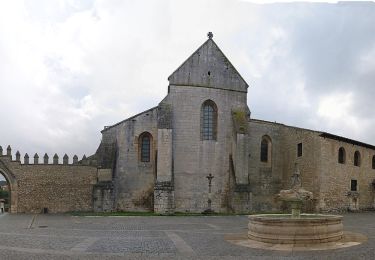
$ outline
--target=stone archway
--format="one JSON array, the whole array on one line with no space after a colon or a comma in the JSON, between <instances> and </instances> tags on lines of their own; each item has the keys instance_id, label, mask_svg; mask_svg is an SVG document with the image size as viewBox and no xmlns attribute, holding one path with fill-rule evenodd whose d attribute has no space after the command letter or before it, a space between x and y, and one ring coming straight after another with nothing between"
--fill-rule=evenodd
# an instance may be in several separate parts
<instances>
[{"instance_id":1,"label":"stone archway","mask_svg":"<svg viewBox=\"0 0 375 260\"><path fill-rule=\"evenodd\" d=\"M17 181L15 177L7 167L0 162L0 174L3 175L7 182L9 186L9 200L10 202L9 213L17 213L18 192L18 188Z\"/></svg>"}]
</instances>

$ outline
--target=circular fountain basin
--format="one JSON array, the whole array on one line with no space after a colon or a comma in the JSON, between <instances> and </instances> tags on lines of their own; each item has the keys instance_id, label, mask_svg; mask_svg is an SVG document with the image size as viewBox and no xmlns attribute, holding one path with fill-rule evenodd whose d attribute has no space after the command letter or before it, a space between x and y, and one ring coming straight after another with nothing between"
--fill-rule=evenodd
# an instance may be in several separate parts
<instances>
[{"instance_id":1,"label":"circular fountain basin","mask_svg":"<svg viewBox=\"0 0 375 260\"><path fill-rule=\"evenodd\" d=\"M299 218L292 218L290 214L263 214L259 215L249 215L248 234L249 239L261 242L275 244L312 244L325 243L337 241L343 238L343 231L342 216L332 215L310 214L301 214Z\"/></svg>"}]
</instances>

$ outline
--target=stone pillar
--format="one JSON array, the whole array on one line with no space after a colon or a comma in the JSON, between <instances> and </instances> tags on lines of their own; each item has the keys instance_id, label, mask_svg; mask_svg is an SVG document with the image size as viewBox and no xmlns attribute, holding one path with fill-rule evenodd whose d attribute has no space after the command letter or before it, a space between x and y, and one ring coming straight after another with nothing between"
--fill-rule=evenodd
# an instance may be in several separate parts
<instances>
[{"instance_id":1,"label":"stone pillar","mask_svg":"<svg viewBox=\"0 0 375 260\"><path fill-rule=\"evenodd\" d=\"M53 157L53 164L56 165L58 164L59 158L57 154L55 152L55 155Z\"/></svg>"},{"instance_id":2,"label":"stone pillar","mask_svg":"<svg viewBox=\"0 0 375 260\"><path fill-rule=\"evenodd\" d=\"M37 153L35 153L34 158L34 164L39 164L39 157Z\"/></svg>"},{"instance_id":3,"label":"stone pillar","mask_svg":"<svg viewBox=\"0 0 375 260\"><path fill-rule=\"evenodd\" d=\"M154 212L161 214L170 214L174 213L175 206L174 197L174 191L173 178L172 163L173 165L172 156L173 151L172 146L173 141L172 138L173 134L172 123L172 111L170 105L166 104L159 104L158 113L158 143L157 147L158 151L157 156L157 179L155 184L154 193Z\"/></svg>"},{"instance_id":4,"label":"stone pillar","mask_svg":"<svg viewBox=\"0 0 375 260\"><path fill-rule=\"evenodd\" d=\"M248 167L249 161L248 150L249 152L248 145L249 141L248 139L248 135L246 134L241 133L237 133L236 144L235 157L234 165L235 163L236 184L249 184L248 181Z\"/></svg>"},{"instance_id":5,"label":"stone pillar","mask_svg":"<svg viewBox=\"0 0 375 260\"><path fill-rule=\"evenodd\" d=\"M360 196L359 192L355 191L349 191L347 194L347 195L349 199L349 211L354 211L352 212L359 211L359 194Z\"/></svg>"},{"instance_id":6,"label":"stone pillar","mask_svg":"<svg viewBox=\"0 0 375 260\"><path fill-rule=\"evenodd\" d=\"M78 164L78 157L79 156L75 155L73 157L73 162L74 166L76 164Z\"/></svg>"},{"instance_id":7,"label":"stone pillar","mask_svg":"<svg viewBox=\"0 0 375 260\"><path fill-rule=\"evenodd\" d=\"M83 155L82 159L81 163L82 161L82 165L87 165L88 164L86 155Z\"/></svg>"},{"instance_id":8,"label":"stone pillar","mask_svg":"<svg viewBox=\"0 0 375 260\"><path fill-rule=\"evenodd\" d=\"M20 162L20 158L21 156L19 151L17 151L16 154L16 161Z\"/></svg>"},{"instance_id":9,"label":"stone pillar","mask_svg":"<svg viewBox=\"0 0 375 260\"><path fill-rule=\"evenodd\" d=\"M68 164L69 158L67 154L65 154L63 158L63 164L66 165Z\"/></svg>"},{"instance_id":10,"label":"stone pillar","mask_svg":"<svg viewBox=\"0 0 375 260\"><path fill-rule=\"evenodd\" d=\"M44 160L44 164L48 164L49 162L48 163L49 159L49 157L46 152L43 158Z\"/></svg>"},{"instance_id":11,"label":"stone pillar","mask_svg":"<svg viewBox=\"0 0 375 260\"><path fill-rule=\"evenodd\" d=\"M24 157L24 164L28 165L29 163L29 157L27 153L26 153Z\"/></svg>"},{"instance_id":12,"label":"stone pillar","mask_svg":"<svg viewBox=\"0 0 375 260\"><path fill-rule=\"evenodd\" d=\"M12 157L11 150L10 144L9 146L8 144L7 151L7 156L10 156L10 159Z\"/></svg>"}]
</instances>

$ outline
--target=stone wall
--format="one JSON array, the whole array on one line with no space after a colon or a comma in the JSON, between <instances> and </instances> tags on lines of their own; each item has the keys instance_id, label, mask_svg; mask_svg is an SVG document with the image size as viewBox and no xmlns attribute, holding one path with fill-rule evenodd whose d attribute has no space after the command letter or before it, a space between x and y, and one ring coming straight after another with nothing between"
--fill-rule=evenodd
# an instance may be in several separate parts
<instances>
[{"instance_id":1,"label":"stone wall","mask_svg":"<svg viewBox=\"0 0 375 260\"><path fill-rule=\"evenodd\" d=\"M189 212L202 212L208 208L208 181L206 177L211 173L214 177L212 181L212 210L219 212L227 212L228 208L230 177L230 166L229 159L232 152L233 133L232 110L237 109L248 111L246 103L246 92L233 91L193 86L178 86L170 85L168 97L162 101L171 104L173 115L173 172L175 207L176 211ZM205 100L212 100L217 105L218 113L217 140L201 140L200 120L201 116L201 106Z\"/></svg>"},{"instance_id":2,"label":"stone wall","mask_svg":"<svg viewBox=\"0 0 375 260\"><path fill-rule=\"evenodd\" d=\"M92 196L93 186L96 182L97 169L93 166L74 164L23 164L19 161L12 161L10 156L0 156L0 170L5 176L10 184L11 196L11 213L41 213L47 211L50 213L57 213L75 211L92 211Z\"/></svg>"},{"instance_id":3,"label":"stone wall","mask_svg":"<svg viewBox=\"0 0 375 260\"><path fill-rule=\"evenodd\" d=\"M297 163L301 173L302 186L314 194L314 201L307 205L307 210L312 212L319 198L321 163L321 145L319 136L320 132L313 131L260 120L250 120L249 124L250 138L250 173L249 171L253 200L253 211L270 211L279 210L284 206L279 202L275 201L275 196L282 189L290 189L290 179L293 172L295 163ZM267 136L271 142L271 154L268 162L261 162L260 157L261 140L263 136ZM297 156L297 147L300 142L302 145L302 156Z\"/></svg>"},{"instance_id":4,"label":"stone wall","mask_svg":"<svg viewBox=\"0 0 375 260\"><path fill-rule=\"evenodd\" d=\"M157 151L157 108L153 108L121 122L113 126L105 128L102 132L103 137L100 147L116 147L116 151L108 161L114 162L112 167L113 173L114 195L113 193L114 203L114 210L121 211L148 211L153 210L153 198L154 186L156 175L156 170L155 159ZM150 133L152 137L151 144L151 158L150 162L140 162L140 149L139 136L145 132ZM110 166L103 164L103 167ZM98 156L103 158L106 156Z\"/></svg>"},{"instance_id":5,"label":"stone wall","mask_svg":"<svg viewBox=\"0 0 375 260\"><path fill-rule=\"evenodd\" d=\"M319 205L319 209L325 211L344 211L350 208L354 210L374 208L374 190L372 183L375 178L375 169L372 169L372 158L375 154L375 149L368 148L358 145L336 140L321 137L322 143L322 169L320 182L321 184ZM344 164L338 163L338 152L340 147L344 147L346 156ZM351 180L357 180L357 188L358 194L352 194L359 198L354 198L350 195L351 185ZM361 156L360 166L354 166L354 155L355 151L359 151ZM358 200L356 206L352 205L354 199Z\"/></svg>"},{"instance_id":6,"label":"stone wall","mask_svg":"<svg viewBox=\"0 0 375 260\"><path fill-rule=\"evenodd\" d=\"M283 167L283 152L282 143L283 139L282 134L282 126L268 122L257 120L250 120L249 125L249 133L250 137L249 142L249 176L252 194L252 211L267 211L278 210L278 207L274 200L274 196L279 192L282 187ZM261 162L260 158L261 150L261 142L263 136L268 136L270 141L268 162Z\"/></svg>"}]
</instances>

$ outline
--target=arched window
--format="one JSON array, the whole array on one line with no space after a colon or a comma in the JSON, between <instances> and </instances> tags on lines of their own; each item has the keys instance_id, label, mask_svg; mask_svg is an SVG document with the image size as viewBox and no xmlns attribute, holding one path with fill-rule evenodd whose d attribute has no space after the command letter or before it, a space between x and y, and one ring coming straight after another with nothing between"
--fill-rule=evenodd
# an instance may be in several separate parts
<instances>
[{"instance_id":1,"label":"arched window","mask_svg":"<svg viewBox=\"0 0 375 260\"><path fill-rule=\"evenodd\" d=\"M359 151L356 151L354 154L354 166L360 166L361 160Z\"/></svg>"},{"instance_id":2,"label":"arched window","mask_svg":"<svg viewBox=\"0 0 375 260\"><path fill-rule=\"evenodd\" d=\"M372 158L372 169L375 169L375 154Z\"/></svg>"},{"instance_id":3,"label":"arched window","mask_svg":"<svg viewBox=\"0 0 375 260\"><path fill-rule=\"evenodd\" d=\"M263 136L262 138L261 145L261 149L260 158L261 162L269 162L271 158L271 139L267 136Z\"/></svg>"},{"instance_id":4,"label":"arched window","mask_svg":"<svg viewBox=\"0 0 375 260\"><path fill-rule=\"evenodd\" d=\"M151 151L152 137L150 133L146 132L145 132L140 135L139 140L140 159L141 162L150 162L151 155Z\"/></svg>"},{"instance_id":5,"label":"arched window","mask_svg":"<svg viewBox=\"0 0 375 260\"><path fill-rule=\"evenodd\" d=\"M339 147L338 156L338 163L343 164L345 164L346 159L346 155L345 150L342 146L340 149Z\"/></svg>"},{"instance_id":6,"label":"arched window","mask_svg":"<svg viewBox=\"0 0 375 260\"><path fill-rule=\"evenodd\" d=\"M207 100L202 104L201 113L201 139L204 140L216 140L217 138L217 107L215 103L211 100Z\"/></svg>"}]
</instances>

